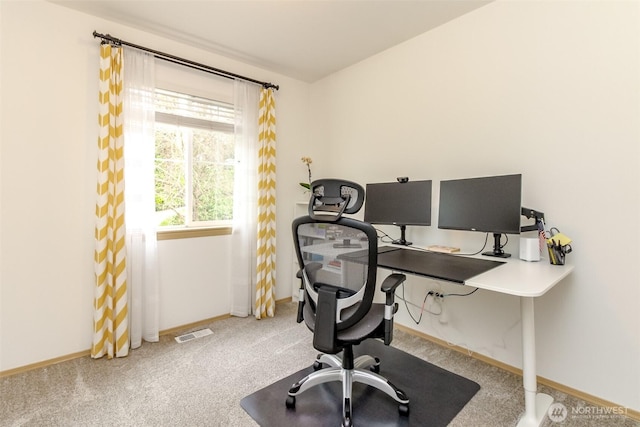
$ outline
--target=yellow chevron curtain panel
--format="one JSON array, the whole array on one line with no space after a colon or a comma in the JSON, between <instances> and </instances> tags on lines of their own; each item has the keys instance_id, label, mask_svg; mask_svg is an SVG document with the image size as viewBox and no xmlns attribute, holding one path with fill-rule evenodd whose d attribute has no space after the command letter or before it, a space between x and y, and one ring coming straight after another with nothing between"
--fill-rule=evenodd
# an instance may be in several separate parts
<instances>
[{"instance_id":1,"label":"yellow chevron curtain panel","mask_svg":"<svg viewBox=\"0 0 640 427\"><path fill-rule=\"evenodd\" d=\"M260 96L258 125L259 129L258 140L258 223L257 246L257 276L255 314L256 319L275 316L276 246L276 133L275 105L273 89L262 89Z\"/></svg>"},{"instance_id":2,"label":"yellow chevron curtain panel","mask_svg":"<svg viewBox=\"0 0 640 427\"><path fill-rule=\"evenodd\" d=\"M94 326L91 356L96 359L105 355L109 358L126 356L129 350L127 292L126 269L124 207L124 145L122 112L123 100L123 83L122 79L123 59L123 48L102 44L100 50L99 113L98 159L97 166L98 172L94 258L96 283L94 299Z\"/></svg>"}]
</instances>

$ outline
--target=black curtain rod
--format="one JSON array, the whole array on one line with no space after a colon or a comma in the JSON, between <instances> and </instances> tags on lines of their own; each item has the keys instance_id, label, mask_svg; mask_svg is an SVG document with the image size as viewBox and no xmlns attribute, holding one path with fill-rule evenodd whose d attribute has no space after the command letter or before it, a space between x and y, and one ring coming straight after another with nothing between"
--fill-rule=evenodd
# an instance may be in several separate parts
<instances>
[{"instance_id":1,"label":"black curtain rod","mask_svg":"<svg viewBox=\"0 0 640 427\"><path fill-rule=\"evenodd\" d=\"M264 82L222 70L169 54L158 51L131 43L116 38L108 34L104 35L93 31L93 38L101 38L103 43L112 43L118 45L123 45L151 53L157 58L170 62L206 72L230 79L240 79L261 85L266 89L272 88L279 91L279 86L268 82Z\"/></svg>"}]
</instances>

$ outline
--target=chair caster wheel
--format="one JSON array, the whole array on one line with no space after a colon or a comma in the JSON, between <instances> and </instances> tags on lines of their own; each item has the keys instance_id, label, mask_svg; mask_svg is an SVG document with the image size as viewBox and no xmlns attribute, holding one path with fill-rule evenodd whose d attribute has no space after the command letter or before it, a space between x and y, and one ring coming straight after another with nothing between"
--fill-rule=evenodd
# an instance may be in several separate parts
<instances>
[{"instance_id":1,"label":"chair caster wheel","mask_svg":"<svg viewBox=\"0 0 640 427\"><path fill-rule=\"evenodd\" d=\"M399 410L399 414L403 416L408 416L409 414L409 406L406 404L400 404L398 408Z\"/></svg>"},{"instance_id":2,"label":"chair caster wheel","mask_svg":"<svg viewBox=\"0 0 640 427\"><path fill-rule=\"evenodd\" d=\"M380 360L378 357L374 357L375 363L369 367L369 370L374 373L379 374L380 370Z\"/></svg>"},{"instance_id":3,"label":"chair caster wheel","mask_svg":"<svg viewBox=\"0 0 640 427\"><path fill-rule=\"evenodd\" d=\"M314 371L318 371L318 370L322 369L323 365L321 362L317 361L315 361L313 365L313 367Z\"/></svg>"},{"instance_id":4,"label":"chair caster wheel","mask_svg":"<svg viewBox=\"0 0 640 427\"><path fill-rule=\"evenodd\" d=\"M294 409L296 400L295 396L288 396L286 400L286 407L289 409Z\"/></svg>"}]
</instances>

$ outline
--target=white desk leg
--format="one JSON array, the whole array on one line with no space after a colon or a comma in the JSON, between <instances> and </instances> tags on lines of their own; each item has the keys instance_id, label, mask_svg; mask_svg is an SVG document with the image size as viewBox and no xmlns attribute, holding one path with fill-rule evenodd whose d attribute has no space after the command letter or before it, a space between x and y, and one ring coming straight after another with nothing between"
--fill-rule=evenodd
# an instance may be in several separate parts
<instances>
[{"instance_id":1,"label":"white desk leg","mask_svg":"<svg viewBox=\"0 0 640 427\"><path fill-rule=\"evenodd\" d=\"M537 384L536 361L534 309L534 301L533 297L520 297L522 322L523 369L523 381L525 396L525 413L518 423L518 427L526 427L540 426L549 408L553 402L553 398L547 394L537 393Z\"/></svg>"}]
</instances>

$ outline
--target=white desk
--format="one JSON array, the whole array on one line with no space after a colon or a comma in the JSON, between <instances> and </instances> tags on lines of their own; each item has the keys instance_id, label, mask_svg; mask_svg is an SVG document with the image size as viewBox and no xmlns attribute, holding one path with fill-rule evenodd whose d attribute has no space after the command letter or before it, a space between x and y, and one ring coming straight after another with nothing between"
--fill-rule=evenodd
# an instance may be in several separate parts
<instances>
[{"instance_id":1,"label":"white desk","mask_svg":"<svg viewBox=\"0 0 640 427\"><path fill-rule=\"evenodd\" d=\"M553 398L547 394L537 393L534 305L534 298L544 294L573 271L574 267L570 265L551 265L546 259L539 262L528 262L515 258L509 258L505 264L474 277L466 281L465 285L482 289L513 295L520 297L520 301L522 321L523 382L525 393L525 413L518 423L518 427L533 426L540 426L549 408L553 402Z\"/></svg>"},{"instance_id":2,"label":"white desk","mask_svg":"<svg viewBox=\"0 0 640 427\"><path fill-rule=\"evenodd\" d=\"M519 427L539 426L553 401L551 396L537 392L534 307L534 298L541 296L573 271L573 265L551 265L546 259L539 262L529 262L514 258L503 259L477 256L476 258L494 261L504 261L504 264L464 280L464 285L520 297L522 322L523 370L523 381L525 393L525 413L518 423ZM401 262L392 262L380 267L417 274L421 273L413 273L410 266L403 266ZM429 276L428 272L420 275Z\"/></svg>"}]
</instances>

